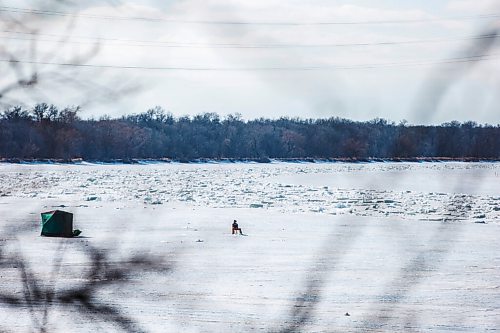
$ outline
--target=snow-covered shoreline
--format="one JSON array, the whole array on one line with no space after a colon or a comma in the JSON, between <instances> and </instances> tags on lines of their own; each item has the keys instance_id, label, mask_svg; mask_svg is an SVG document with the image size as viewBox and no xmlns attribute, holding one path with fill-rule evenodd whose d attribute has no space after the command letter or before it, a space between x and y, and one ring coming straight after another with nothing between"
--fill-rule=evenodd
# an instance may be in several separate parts
<instances>
[{"instance_id":1,"label":"snow-covered shoreline","mask_svg":"<svg viewBox=\"0 0 500 333\"><path fill-rule=\"evenodd\" d=\"M79 158L73 159L51 159L53 158L42 159L0 158L0 164L4 163L9 164L79 164L113 165L156 164L224 164L228 163L235 164L261 163L265 164L270 163L367 163L381 163L402 162L429 163L448 162L493 163L500 162L500 158L486 158L468 157L460 158L438 157L379 158L270 158L265 157L261 158L228 158L212 159L208 158L180 159L161 158L155 159L138 159L134 158L128 159L115 159L87 160Z\"/></svg>"}]
</instances>

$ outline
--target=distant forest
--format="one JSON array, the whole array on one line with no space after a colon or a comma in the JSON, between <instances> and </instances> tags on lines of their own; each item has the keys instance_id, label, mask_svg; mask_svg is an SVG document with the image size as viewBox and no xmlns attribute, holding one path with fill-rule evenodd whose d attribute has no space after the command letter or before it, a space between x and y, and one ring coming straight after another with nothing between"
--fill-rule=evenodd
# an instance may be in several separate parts
<instances>
[{"instance_id":1,"label":"distant forest","mask_svg":"<svg viewBox=\"0 0 500 333\"><path fill-rule=\"evenodd\" d=\"M143 113L116 118L82 119L78 117L79 107L68 107L61 109L55 106L41 103L28 110L18 106L10 108L0 113L0 159L64 159L81 158L85 160L130 159L155 159L166 158L180 160L191 160L201 158L217 159L318 158L375 158L386 159L423 157L434 158L479 158L500 159L500 125L479 125L474 122L459 123L454 121L436 126L408 125L404 121L398 124L382 119L360 122L339 118L317 119L304 119L292 118L244 120L238 115L232 115L222 118L214 113L205 113L194 116L175 117L160 107L150 109Z\"/></svg>"}]
</instances>

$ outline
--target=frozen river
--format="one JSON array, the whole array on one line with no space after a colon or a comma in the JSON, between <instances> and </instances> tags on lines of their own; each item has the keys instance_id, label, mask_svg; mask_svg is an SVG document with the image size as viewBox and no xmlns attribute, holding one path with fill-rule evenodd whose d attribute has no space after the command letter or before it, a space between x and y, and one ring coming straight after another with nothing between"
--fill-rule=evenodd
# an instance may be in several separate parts
<instances>
[{"instance_id":1,"label":"frozen river","mask_svg":"<svg viewBox=\"0 0 500 333\"><path fill-rule=\"evenodd\" d=\"M259 164L33 165L0 164L0 204L3 263L1 267L0 331L89 331L218 332L250 331L269 332L395 332L486 332L500 330L500 163L460 163L439 163L296 164L288 163ZM39 212L60 208L75 214L74 228L82 229L84 238L64 239L39 237ZM104 269L131 267L128 277L86 274L96 268L95 252L106 258ZM70 301L56 298L72 288L89 285L89 280L97 281L89 299L75 298ZM169 270L140 267L134 270L136 256L159 258L158 267L165 264ZM236 218L248 237L231 235L230 225ZM47 289L55 296L47 300Z\"/></svg>"}]
</instances>

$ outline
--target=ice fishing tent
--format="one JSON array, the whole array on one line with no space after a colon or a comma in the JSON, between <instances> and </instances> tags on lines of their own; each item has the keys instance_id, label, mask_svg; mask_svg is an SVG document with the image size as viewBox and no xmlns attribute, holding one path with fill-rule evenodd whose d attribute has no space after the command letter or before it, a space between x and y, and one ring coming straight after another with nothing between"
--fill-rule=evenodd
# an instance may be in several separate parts
<instances>
[{"instance_id":1,"label":"ice fishing tent","mask_svg":"<svg viewBox=\"0 0 500 333\"><path fill-rule=\"evenodd\" d=\"M41 213L42 223L42 229L41 234L42 236L65 237L74 237L73 228L73 214L64 211L56 210L52 211Z\"/></svg>"}]
</instances>

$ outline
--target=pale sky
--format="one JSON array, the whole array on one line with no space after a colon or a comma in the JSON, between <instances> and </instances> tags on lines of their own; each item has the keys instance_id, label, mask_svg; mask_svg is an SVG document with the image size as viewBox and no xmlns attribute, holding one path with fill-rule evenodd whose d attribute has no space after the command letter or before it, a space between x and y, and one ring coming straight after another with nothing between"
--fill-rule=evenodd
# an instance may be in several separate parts
<instances>
[{"instance_id":1,"label":"pale sky","mask_svg":"<svg viewBox=\"0 0 500 333\"><path fill-rule=\"evenodd\" d=\"M43 101L60 105L83 104L83 117L106 115L116 116L141 112L158 104L177 116L209 112L221 114L239 113L246 119L264 117L275 118L283 116L307 118L341 117L356 120L383 118L397 122L404 119L411 123L440 123L453 120L500 124L500 56L498 38L470 39L500 27L500 1L480 0L418 1L355 1L313 0L309 1L259 0L112 1L86 1L84 7L50 6L51 1L0 1L0 13L11 18L19 18L38 33L35 52L30 52L33 35L21 34L22 28L3 25L0 34L3 47L14 51L18 60L36 62L40 73L57 73L56 78L41 75L37 91L13 92L11 96L30 104ZM43 65L39 63L76 63L114 68ZM98 98L104 91L126 89L110 99ZM99 47L91 59L84 57L97 43ZM20 9L45 10L44 14L33 14ZM4 75L0 82L5 86L13 75ZM492 43L491 47L484 49L473 43ZM0 63L3 73L8 73L8 63ZM72 37L62 42L55 42L67 33ZM482 56L480 62L470 62L473 56ZM78 13L75 20L62 13Z\"/></svg>"}]
</instances>

